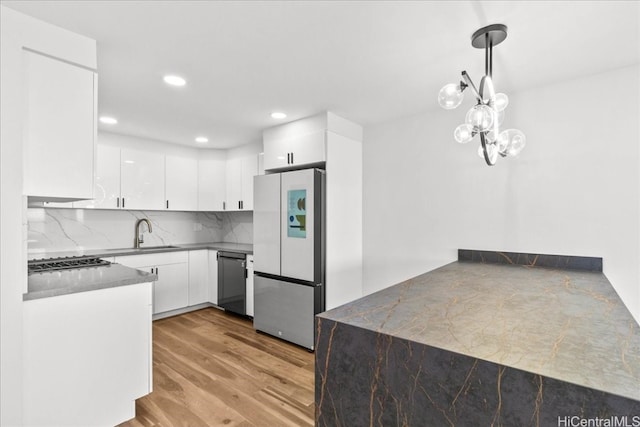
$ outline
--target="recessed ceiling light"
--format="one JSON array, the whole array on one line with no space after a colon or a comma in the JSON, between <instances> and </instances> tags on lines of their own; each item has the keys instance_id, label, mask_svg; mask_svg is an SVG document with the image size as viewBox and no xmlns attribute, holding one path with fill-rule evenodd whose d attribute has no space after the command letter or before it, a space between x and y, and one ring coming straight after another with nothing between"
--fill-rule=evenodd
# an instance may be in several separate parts
<instances>
[{"instance_id":1,"label":"recessed ceiling light","mask_svg":"<svg viewBox=\"0 0 640 427\"><path fill-rule=\"evenodd\" d=\"M273 119L283 119L287 117L288 116L284 113L280 112L274 112L270 114Z\"/></svg>"},{"instance_id":2,"label":"recessed ceiling light","mask_svg":"<svg viewBox=\"0 0 640 427\"><path fill-rule=\"evenodd\" d=\"M118 123L117 119L116 119L112 117L105 116L101 116L99 119L101 123L113 125Z\"/></svg>"},{"instance_id":3,"label":"recessed ceiling light","mask_svg":"<svg viewBox=\"0 0 640 427\"><path fill-rule=\"evenodd\" d=\"M165 82L166 83L173 86L183 86L186 84L186 80L184 78L174 75L167 75L163 78Z\"/></svg>"},{"instance_id":4,"label":"recessed ceiling light","mask_svg":"<svg viewBox=\"0 0 640 427\"><path fill-rule=\"evenodd\" d=\"M196 136L195 141L198 143L207 143L209 141L207 137L201 136L197 137Z\"/></svg>"}]
</instances>

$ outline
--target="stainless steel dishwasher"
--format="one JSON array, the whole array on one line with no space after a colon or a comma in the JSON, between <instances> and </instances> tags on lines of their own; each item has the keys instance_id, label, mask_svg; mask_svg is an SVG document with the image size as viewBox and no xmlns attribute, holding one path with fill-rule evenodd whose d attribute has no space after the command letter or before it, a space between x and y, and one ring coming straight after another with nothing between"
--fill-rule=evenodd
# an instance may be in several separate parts
<instances>
[{"instance_id":1,"label":"stainless steel dishwasher","mask_svg":"<svg viewBox=\"0 0 640 427\"><path fill-rule=\"evenodd\" d=\"M246 316L246 279L247 275L246 262L246 254L233 252L219 251L217 256L218 266L218 305L228 311Z\"/></svg>"}]
</instances>

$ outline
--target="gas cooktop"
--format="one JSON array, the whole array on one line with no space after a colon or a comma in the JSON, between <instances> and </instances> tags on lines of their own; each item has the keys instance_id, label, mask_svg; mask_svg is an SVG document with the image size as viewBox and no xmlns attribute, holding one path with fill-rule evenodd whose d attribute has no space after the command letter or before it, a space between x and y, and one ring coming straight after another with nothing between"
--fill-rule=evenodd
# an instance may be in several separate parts
<instances>
[{"instance_id":1,"label":"gas cooktop","mask_svg":"<svg viewBox=\"0 0 640 427\"><path fill-rule=\"evenodd\" d=\"M84 268L110 265L110 262L97 257L87 256L82 257L68 257L56 258L40 259L28 261L28 274L48 272L62 270Z\"/></svg>"}]
</instances>

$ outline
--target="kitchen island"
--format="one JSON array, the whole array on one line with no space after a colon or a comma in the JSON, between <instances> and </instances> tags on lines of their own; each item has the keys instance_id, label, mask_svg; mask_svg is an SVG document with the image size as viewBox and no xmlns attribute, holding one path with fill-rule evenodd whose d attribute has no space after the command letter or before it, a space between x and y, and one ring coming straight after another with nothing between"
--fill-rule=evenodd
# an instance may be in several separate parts
<instances>
[{"instance_id":1,"label":"kitchen island","mask_svg":"<svg viewBox=\"0 0 640 427\"><path fill-rule=\"evenodd\" d=\"M457 261L317 316L316 367L316 425L487 425L570 425L582 419L621 417L631 425L640 425L640 329L602 272L602 259L596 258L552 256L460 250Z\"/></svg>"},{"instance_id":2,"label":"kitchen island","mask_svg":"<svg viewBox=\"0 0 640 427\"><path fill-rule=\"evenodd\" d=\"M24 425L58 425L62 426L115 425L135 417L135 400L150 393L152 389L152 282L156 280L156 275L112 263L103 265L31 273L28 280L28 293L23 295L23 417Z\"/></svg>"}]
</instances>

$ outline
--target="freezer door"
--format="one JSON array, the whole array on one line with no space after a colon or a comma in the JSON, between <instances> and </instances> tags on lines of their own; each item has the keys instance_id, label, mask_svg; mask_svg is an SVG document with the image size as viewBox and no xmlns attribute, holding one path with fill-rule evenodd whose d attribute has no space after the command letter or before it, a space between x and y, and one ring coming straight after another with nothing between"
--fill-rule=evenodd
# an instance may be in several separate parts
<instances>
[{"instance_id":1,"label":"freezer door","mask_svg":"<svg viewBox=\"0 0 640 427\"><path fill-rule=\"evenodd\" d=\"M254 257L254 270L265 273L276 275L280 275L280 206L281 202L280 198L281 194L280 187L280 174L273 174L269 175L254 176L254 211L253 215L254 225L254 241L253 245Z\"/></svg>"},{"instance_id":2,"label":"freezer door","mask_svg":"<svg viewBox=\"0 0 640 427\"><path fill-rule=\"evenodd\" d=\"M321 228L322 218L322 182L323 174L315 169L302 170L282 173L281 180L282 193L281 198L281 275L287 277L313 282L321 282L321 252L322 232Z\"/></svg>"},{"instance_id":3,"label":"freezer door","mask_svg":"<svg viewBox=\"0 0 640 427\"><path fill-rule=\"evenodd\" d=\"M314 317L316 313L321 311L321 295L322 287L305 285L254 275L254 328L258 330L313 350L315 339Z\"/></svg>"}]
</instances>

